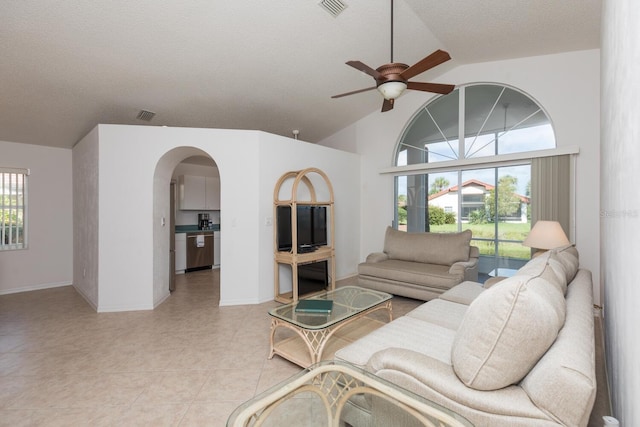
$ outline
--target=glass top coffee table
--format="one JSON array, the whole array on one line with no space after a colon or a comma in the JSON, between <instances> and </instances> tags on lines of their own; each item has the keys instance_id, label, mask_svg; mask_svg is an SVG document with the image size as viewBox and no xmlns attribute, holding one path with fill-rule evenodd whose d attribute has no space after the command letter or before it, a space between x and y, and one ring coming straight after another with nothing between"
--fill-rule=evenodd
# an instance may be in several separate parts
<instances>
[{"instance_id":1,"label":"glass top coffee table","mask_svg":"<svg viewBox=\"0 0 640 427\"><path fill-rule=\"evenodd\" d=\"M388 320L392 320L391 294L354 286L345 286L275 308L269 311L271 318L270 351L269 359L277 354L305 368L324 359L331 359L337 350L383 325L384 322L366 316L377 310L387 310ZM331 311L313 313L296 311L298 304L304 301L316 301L319 300L329 300L333 302ZM283 334L282 329L286 330Z\"/></svg>"},{"instance_id":2,"label":"glass top coffee table","mask_svg":"<svg viewBox=\"0 0 640 427\"><path fill-rule=\"evenodd\" d=\"M377 376L347 363L333 361L319 363L276 385L241 405L232 413L227 422L228 427L260 426L264 427L297 425L325 427L334 427L350 425L409 427L427 426L432 427L472 427L471 423L460 415Z\"/></svg>"}]
</instances>

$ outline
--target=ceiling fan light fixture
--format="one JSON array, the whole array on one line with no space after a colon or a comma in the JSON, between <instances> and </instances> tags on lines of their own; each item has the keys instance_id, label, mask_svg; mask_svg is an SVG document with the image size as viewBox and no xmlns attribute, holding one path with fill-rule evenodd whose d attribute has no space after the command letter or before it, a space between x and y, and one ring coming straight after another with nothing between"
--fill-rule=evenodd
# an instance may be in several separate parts
<instances>
[{"instance_id":1,"label":"ceiling fan light fixture","mask_svg":"<svg viewBox=\"0 0 640 427\"><path fill-rule=\"evenodd\" d=\"M410 81L410 79L451 59L448 53L439 49L426 57L410 66L393 60L393 0L390 0L391 6L391 48L390 63L384 64L375 69L357 60L350 60L345 63L351 67L368 75L374 79L376 86L335 95L331 98L339 98L377 89L384 99L381 112L393 110L394 100L401 96L406 89L443 94L447 94L454 90L454 85Z\"/></svg>"},{"instance_id":2,"label":"ceiling fan light fixture","mask_svg":"<svg viewBox=\"0 0 640 427\"><path fill-rule=\"evenodd\" d=\"M388 100L395 99L402 95L407 88L407 83L400 81L390 81L382 84L377 87L378 91L381 93L384 98Z\"/></svg>"}]
</instances>

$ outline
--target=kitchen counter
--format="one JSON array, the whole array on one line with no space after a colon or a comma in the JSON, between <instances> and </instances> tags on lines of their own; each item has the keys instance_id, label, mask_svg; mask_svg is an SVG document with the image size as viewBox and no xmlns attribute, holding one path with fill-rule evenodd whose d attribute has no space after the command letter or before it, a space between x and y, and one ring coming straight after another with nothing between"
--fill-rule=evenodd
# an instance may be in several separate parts
<instances>
[{"instance_id":1,"label":"kitchen counter","mask_svg":"<svg viewBox=\"0 0 640 427\"><path fill-rule=\"evenodd\" d=\"M220 224L212 224L214 225L210 228L206 229L199 229L197 225L176 225L175 228L175 233L190 233L205 232L220 231Z\"/></svg>"},{"instance_id":2,"label":"kitchen counter","mask_svg":"<svg viewBox=\"0 0 640 427\"><path fill-rule=\"evenodd\" d=\"M210 229L204 230L200 230L197 225L179 225L175 226L175 242L176 264L176 273L180 274L187 271L187 240L188 236L205 235L209 239L213 236L213 261L212 259L213 268L220 268L220 262L221 249L220 244L220 224L214 224Z\"/></svg>"}]
</instances>

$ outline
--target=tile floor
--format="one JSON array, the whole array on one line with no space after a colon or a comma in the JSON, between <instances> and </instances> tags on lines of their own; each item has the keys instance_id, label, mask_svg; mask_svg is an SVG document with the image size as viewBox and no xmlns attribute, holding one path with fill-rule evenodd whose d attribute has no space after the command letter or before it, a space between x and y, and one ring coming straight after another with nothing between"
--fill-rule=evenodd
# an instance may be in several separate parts
<instances>
[{"instance_id":1,"label":"tile floor","mask_svg":"<svg viewBox=\"0 0 640 427\"><path fill-rule=\"evenodd\" d=\"M278 303L219 308L219 270L206 270L178 276L176 291L157 310L120 313L96 313L71 286L0 296L0 426L74 426L79 425L104 426L224 426L230 413L243 401L298 372L300 368L277 356L268 361L270 320L267 311ZM403 315L421 302L397 297L394 301L394 316Z\"/></svg>"}]
</instances>

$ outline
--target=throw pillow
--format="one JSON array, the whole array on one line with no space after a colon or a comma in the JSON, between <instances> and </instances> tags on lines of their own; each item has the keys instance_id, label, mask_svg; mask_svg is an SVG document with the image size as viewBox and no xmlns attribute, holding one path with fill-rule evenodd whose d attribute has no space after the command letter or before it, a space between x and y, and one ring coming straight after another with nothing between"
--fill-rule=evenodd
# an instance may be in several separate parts
<instances>
[{"instance_id":1,"label":"throw pillow","mask_svg":"<svg viewBox=\"0 0 640 427\"><path fill-rule=\"evenodd\" d=\"M556 284L563 294L565 294L567 288L566 273L564 265L560 262L556 253L552 251L546 251L541 255L534 257L522 267L518 271L515 275L541 276L553 283Z\"/></svg>"},{"instance_id":2,"label":"throw pillow","mask_svg":"<svg viewBox=\"0 0 640 427\"><path fill-rule=\"evenodd\" d=\"M563 248L558 248L551 251L556 255L556 257L563 266L567 283L571 282L577 273L579 266L579 255L577 250L572 244Z\"/></svg>"},{"instance_id":3,"label":"throw pillow","mask_svg":"<svg viewBox=\"0 0 640 427\"><path fill-rule=\"evenodd\" d=\"M532 368L556 339L558 332L564 323L565 312L564 297L556 285L540 277L517 275L500 282L479 295L469 307L457 332L452 349L452 363L455 373L466 386L480 390L496 390L519 382Z\"/></svg>"},{"instance_id":4,"label":"throw pillow","mask_svg":"<svg viewBox=\"0 0 640 427\"><path fill-rule=\"evenodd\" d=\"M422 263L444 265L451 265L456 262L469 260L470 242L472 235L470 229L459 233L409 233L396 230L388 226L385 235L384 251L391 259L395 259Z\"/></svg>"}]
</instances>

